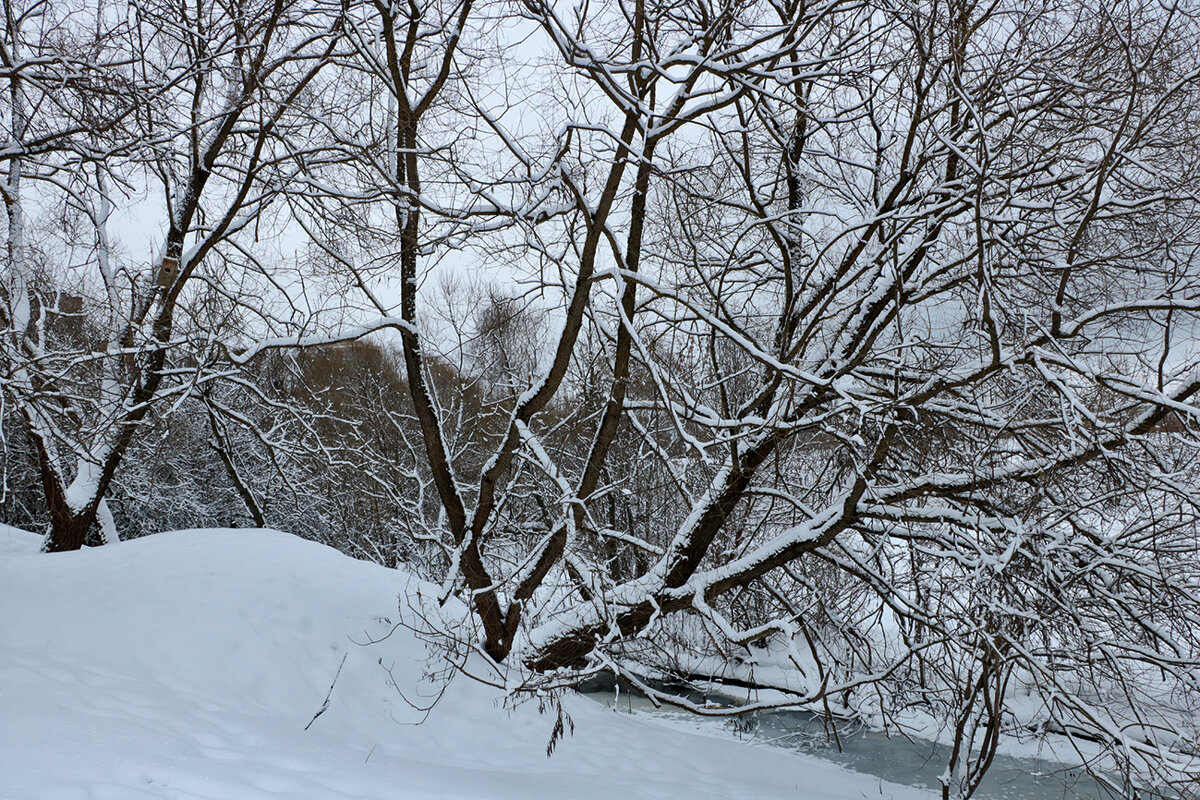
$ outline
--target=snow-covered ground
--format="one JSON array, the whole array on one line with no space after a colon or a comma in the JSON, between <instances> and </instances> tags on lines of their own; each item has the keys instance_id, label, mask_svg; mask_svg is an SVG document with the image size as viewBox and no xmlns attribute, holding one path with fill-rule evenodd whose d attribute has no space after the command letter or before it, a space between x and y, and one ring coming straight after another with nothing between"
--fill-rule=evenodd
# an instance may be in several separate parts
<instances>
[{"instance_id":1,"label":"snow-covered ground","mask_svg":"<svg viewBox=\"0 0 1200 800\"><path fill-rule=\"evenodd\" d=\"M414 588L404 574L348 558L328 548L273 531L215 530L176 532L74 553L39 555L40 537L0 526L0 797L17 800L161 798L231 800L279 798L605 798L721 798L869 798L928 799L927 793L843 770L819 759L687 732L612 712L584 698L568 695L562 703L576 727L548 759L546 749L556 717L530 702L511 708L496 689L459 677L427 716L414 708L435 688L421 677L431 665L424 646L404 629L372 645L397 622L398 595ZM312 722L328 694L329 708Z\"/></svg>"}]
</instances>

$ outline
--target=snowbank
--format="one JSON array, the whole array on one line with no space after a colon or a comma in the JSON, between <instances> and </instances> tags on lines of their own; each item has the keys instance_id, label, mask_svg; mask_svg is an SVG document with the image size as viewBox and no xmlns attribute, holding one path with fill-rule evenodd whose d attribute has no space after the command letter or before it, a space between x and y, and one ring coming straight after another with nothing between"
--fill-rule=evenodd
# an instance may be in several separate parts
<instances>
[{"instance_id":1,"label":"snowbank","mask_svg":"<svg viewBox=\"0 0 1200 800\"><path fill-rule=\"evenodd\" d=\"M40 551L43 537L8 525L0 524L0 556L12 554L27 553L36 553Z\"/></svg>"},{"instance_id":2,"label":"snowbank","mask_svg":"<svg viewBox=\"0 0 1200 800\"><path fill-rule=\"evenodd\" d=\"M233 800L277 798L621 798L929 798L928 794L841 770L820 760L688 733L610 712L582 697L565 698L576 732L561 742L551 759L544 753L555 719L528 703L509 710L497 690L459 677L427 717L404 699L422 705L434 688L421 678L428 664L424 647L402 628L374 645L397 621L397 596L415 587L403 574L342 556L331 549L274 531L218 530L176 532L74 553L40 555L40 537L8 529L0 531L0 797L21 800L61 798L152 798ZM326 711L314 720L344 659Z\"/></svg>"}]
</instances>

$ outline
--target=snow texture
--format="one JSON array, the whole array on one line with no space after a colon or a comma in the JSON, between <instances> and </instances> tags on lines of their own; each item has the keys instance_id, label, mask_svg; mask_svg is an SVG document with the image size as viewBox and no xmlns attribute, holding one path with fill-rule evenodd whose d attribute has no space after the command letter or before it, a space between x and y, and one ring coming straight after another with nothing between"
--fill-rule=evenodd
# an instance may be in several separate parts
<instances>
[{"instance_id":1,"label":"snow texture","mask_svg":"<svg viewBox=\"0 0 1200 800\"><path fill-rule=\"evenodd\" d=\"M562 701L575 726L548 759L546 749L557 714L539 713L536 702L508 705L499 691L459 676L426 718L403 698L427 704L437 687L422 675L439 665L404 627L373 645L397 623L398 595L429 590L404 574L343 556L328 548L274 531L182 531L70 553L39 554L40 536L0 527L0 798L127 800L146 798L234 800L373 798L647 798L790 798L930 798L930 794L843 770L818 759L669 728L654 721L619 715L574 694Z\"/></svg>"}]
</instances>

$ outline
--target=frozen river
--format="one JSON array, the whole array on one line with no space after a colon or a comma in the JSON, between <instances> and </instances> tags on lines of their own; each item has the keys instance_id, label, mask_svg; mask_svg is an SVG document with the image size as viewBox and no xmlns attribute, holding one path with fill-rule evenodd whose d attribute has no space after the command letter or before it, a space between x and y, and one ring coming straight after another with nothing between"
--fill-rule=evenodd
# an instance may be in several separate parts
<instances>
[{"instance_id":1,"label":"frozen river","mask_svg":"<svg viewBox=\"0 0 1200 800\"><path fill-rule=\"evenodd\" d=\"M938 776L944 772L950 751L948 746L924 740L891 736L842 722L838 727L839 750L820 716L804 711L759 711L747 718L701 717L665 706L656 708L643 697L623 688L619 693L602 681L585 686L585 694L594 700L623 712L664 718L680 724L774 746L793 749L829 760L860 773L874 775L886 781L926 788L940 794ZM975 798L982 800L1102 800L1125 797L1152 799L1162 795L1117 792L1100 784L1085 771L1050 758L1019 757L997 754ZM706 699L695 693L689 700ZM722 702L733 699L721 696Z\"/></svg>"}]
</instances>

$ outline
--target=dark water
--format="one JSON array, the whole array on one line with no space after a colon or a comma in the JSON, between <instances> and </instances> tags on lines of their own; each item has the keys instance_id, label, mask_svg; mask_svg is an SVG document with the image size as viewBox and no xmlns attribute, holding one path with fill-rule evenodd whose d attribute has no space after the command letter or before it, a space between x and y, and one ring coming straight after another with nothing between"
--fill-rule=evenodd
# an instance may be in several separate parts
<instances>
[{"instance_id":1,"label":"dark water","mask_svg":"<svg viewBox=\"0 0 1200 800\"><path fill-rule=\"evenodd\" d=\"M754 712L743 717L721 718L698 717L666 706L657 708L623 684L618 688L610 678L598 678L581 687L583 695L617 710L684 719L691 723L721 729L744 740L796 750L890 782L926 788L940 796L941 786L937 777L944 772L950 753L950 747L928 741L887 735L845 721L837 724L837 741L821 716L810 712L785 710ZM1083 769L1046 758L1020 758L997 754L975 797L981 800L1111 800L1115 798L1152 799L1176 796L1132 790L1118 791L1099 783ZM738 701L729 695L705 694L686 684L656 685L656 687L698 703L713 699L731 706Z\"/></svg>"}]
</instances>

